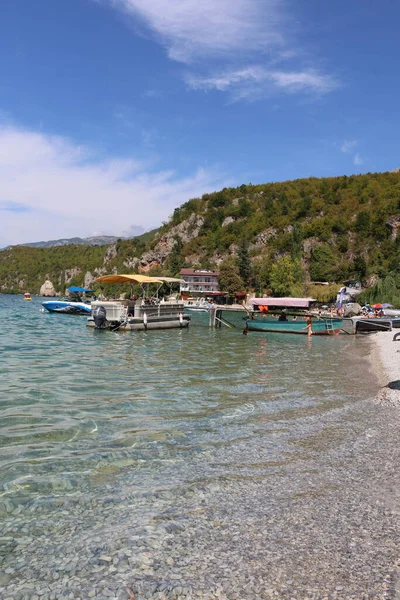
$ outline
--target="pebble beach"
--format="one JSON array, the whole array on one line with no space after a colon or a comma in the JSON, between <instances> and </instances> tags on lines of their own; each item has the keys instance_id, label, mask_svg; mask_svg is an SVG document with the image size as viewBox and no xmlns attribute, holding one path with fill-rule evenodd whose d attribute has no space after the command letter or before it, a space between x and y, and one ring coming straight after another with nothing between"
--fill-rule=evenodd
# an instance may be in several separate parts
<instances>
[{"instance_id":1,"label":"pebble beach","mask_svg":"<svg viewBox=\"0 0 400 600\"><path fill-rule=\"evenodd\" d=\"M378 395L378 400L384 402L400 407L400 341L393 341L396 330L390 332L382 332L372 337L373 346L372 353L372 358L373 364L382 387Z\"/></svg>"}]
</instances>

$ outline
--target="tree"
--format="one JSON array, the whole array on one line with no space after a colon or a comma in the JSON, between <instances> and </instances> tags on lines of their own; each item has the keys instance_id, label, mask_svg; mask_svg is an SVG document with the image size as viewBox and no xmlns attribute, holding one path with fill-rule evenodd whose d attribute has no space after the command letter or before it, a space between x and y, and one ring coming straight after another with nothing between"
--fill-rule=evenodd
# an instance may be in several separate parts
<instances>
[{"instance_id":1,"label":"tree","mask_svg":"<svg viewBox=\"0 0 400 600\"><path fill-rule=\"evenodd\" d=\"M378 280L376 284L371 288L360 294L359 299L362 302L376 303L377 302L386 302L391 303L395 308L400 308L400 278L399 273L391 272L383 279Z\"/></svg>"},{"instance_id":2,"label":"tree","mask_svg":"<svg viewBox=\"0 0 400 600\"><path fill-rule=\"evenodd\" d=\"M255 291L255 295L262 296L263 289L270 286L270 274L271 266L272 262L269 256L265 258L256 262L253 268L253 280Z\"/></svg>"},{"instance_id":3,"label":"tree","mask_svg":"<svg viewBox=\"0 0 400 600\"><path fill-rule=\"evenodd\" d=\"M360 211L357 215L355 225L355 230L360 233L366 235L367 235L369 231L371 218L369 213L365 211Z\"/></svg>"},{"instance_id":4,"label":"tree","mask_svg":"<svg viewBox=\"0 0 400 600\"><path fill-rule=\"evenodd\" d=\"M355 275L361 279L365 277L367 270L367 265L365 259L361 256L356 256L354 260L354 271Z\"/></svg>"},{"instance_id":5,"label":"tree","mask_svg":"<svg viewBox=\"0 0 400 600\"><path fill-rule=\"evenodd\" d=\"M238 272L241 278L247 287L250 278L252 269L251 270L251 265L249 257L247 240L243 237L239 245L237 263L238 268Z\"/></svg>"},{"instance_id":6,"label":"tree","mask_svg":"<svg viewBox=\"0 0 400 600\"><path fill-rule=\"evenodd\" d=\"M291 256L292 260L295 260L301 256L303 235L302 228L300 224L296 222L293 227L291 243Z\"/></svg>"},{"instance_id":7,"label":"tree","mask_svg":"<svg viewBox=\"0 0 400 600\"><path fill-rule=\"evenodd\" d=\"M243 281L239 274L238 268L231 260L227 260L220 265L219 276L219 286L221 291L225 291L232 295L243 290L244 286Z\"/></svg>"},{"instance_id":8,"label":"tree","mask_svg":"<svg viewBox=\"0 0 400 600\"><path fill-rule=\"evenodd\" d=\"M172 276L178 275L182 266L184 262L182 255L182 250L183 246L181 238L177 237L175 240L175 243L168 257L167 262L167 266L168 270Z\"/></svg>"},{"instance_id":9,"label":"tree","mask_svg":"<svg viewBox=\"0 0 400 600\"><path fill-rule=\"evenodd\" d=\"M304 274L299 261L292 261L287 255L279 259L272 265L270 273L270 283L273 293L278 296L288 296L294 293L295 288L302 282Z\"/></svg>"},{"instance_id":10,"label":"tree","mask_svg":"<svg viewBox=\"0 0 400 600\"><path fill-rule=\"evenodd\" d=\"M310 276L313 281L333 281L335 272L336 260L334 255L330 246L326 245L320 245L313 248L311 255L310 266Z\"/></svg>"}]
</instances>

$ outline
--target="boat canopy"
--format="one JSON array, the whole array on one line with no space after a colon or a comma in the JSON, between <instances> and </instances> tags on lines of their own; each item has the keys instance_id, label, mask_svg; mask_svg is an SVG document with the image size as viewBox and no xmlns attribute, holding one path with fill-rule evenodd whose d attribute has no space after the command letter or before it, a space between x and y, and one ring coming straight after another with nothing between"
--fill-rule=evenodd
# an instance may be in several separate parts
<instances>
[{"instance_id":1,"label":"boat canopy","mask_svg":"<svg viewBox=\"0 0 400 600\"><path fill-rule=\"evenodd\" d=\"M96 283L105 283L109 284L122 283L130 283L147 284L154 283L161 284L164 282L160 279L155 277L150 277L145 275L137 274L114 274L102 276L96 279Z\"/></svg>"},{"instance_id":2,"label":"boat canopy","mask_svg":"<svg viewBox=\"0 0 400 600\"><path fill-rule=\"evenodd\" d=\"M311 303L315 302L316 300L312 298L296 298L287 297L283 298L251 298L249 302L253 305L273 307L280 308L309 308Z\"/></svg>"},{"instance_id":3,"label":"boat canopy","mask_svg":"<svg viewBox=\"0 0 400 600\"><path fill-rule=\"evenodd\" d=\"M75 286L70 286L72 287L67 288L69 292L74 293L94 293L94 291L89 289L84 288Z\"/></svg>"},{"instance_id":4,"label":"boat canopy","mask_svg":"<svg viewBox=\"0 0 400 600\"><path fill-rule=\"evenodd\" d=\"M157 277L158 280L168 283L186 283L185 280L179 278L167 277Z\"/></svg>"}]
</instances>

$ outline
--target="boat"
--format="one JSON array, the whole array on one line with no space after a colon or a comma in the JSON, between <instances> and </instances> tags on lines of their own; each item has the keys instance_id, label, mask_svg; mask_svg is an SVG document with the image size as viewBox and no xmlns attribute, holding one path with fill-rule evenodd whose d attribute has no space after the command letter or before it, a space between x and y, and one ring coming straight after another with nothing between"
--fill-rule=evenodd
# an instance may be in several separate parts
<instances>
[{"instance_id":1,"label":"boat","mask_svg":"<svg viewBox=\"0 0 400 600\"><path fill-rule=\"evenodd\" d=\"M31 296L29 292L25 292L27 293L24 293L24 300L26 301L30 301L32 300Z\"/></svg>"},{"instance_id":2,"label":"boat","mask_svg":"<svg viewBox=\"0 0 400 600\"><path fill-rule=\"evenodd\" d=\"M298 334L309 335L310 328L313 335L336 335L340 333L342 324L342 318L330 317L321 317L310 312L312 304L316 302L313 298L253 298L249 300L255 309L246 320L245 333L249 331ZM280 316L272 316L272 313Z\"/></svg>"},{"instance_id":3,"label":"boat","mask_svg":"<svg viewBox=\"0 0 400 600\"><path fill-rule=\"evenodd\" d=\"M83 315L90 315L91 311L91 301L85 297L94 293L94 291L89 289L73 286L72 286L67 289L71 295L70 299L61 299L42 302L42 306L50 312L66 314Z\"/></svg>"},{"instance_id":4,"label":"boat","mask_svg":"<svg viewBox=\"0 0 400 600\"><path fill-rule=\"evenodd\" d=\"M355 329L356 333L367 333L377 331L391 331L393 326L392 319L387 319L383 317L375 318L370 317L366 318L360 317L352 317L355 324Z\"/></svg>"},{"instance_id":5,"label":"boat","mask_svg":"<svg viewBox=\"0 0 400 600\"><path fill-rule=\"evenodd\" d=\"M184 303L185 311L194 312L203 312L208 313L210 308L212 305L208 302L203 299L197 300L194 298L188 298Z\"/></svg>"},{"instance_id":6,"label":"boat","mask_svg":"<svg viewBox=\"0 0 400 600\"><path fill-rule=\"evenodd\" d=\"M181 329L189 327L190 315L184 314L184 303L175 299L164 301L158 299L157 295L160 288L164 283L172 283L171 278L154 277L138 274L115 274L99 277L95 283L104 284L139 284L142 288L143 294L141 298L133 300L96 300L91 303L91 315L87 321L87 326L97 329L106 329L116 331L145 331L177 328ZM148 290L153 283L157 288L156 295L150 296Z\"/></svg>"},{"instance_id":7,"label":"boat","mask_svg":"<svg viewBox=\"0 0 400 600\"><path fill-rule=\"evenodd\" d=\"M393 329L394 328L400 328L400 309L386 308L383 309L384 314L384 318L389 318L392 324Z\"/></svg>"}]
</instances>

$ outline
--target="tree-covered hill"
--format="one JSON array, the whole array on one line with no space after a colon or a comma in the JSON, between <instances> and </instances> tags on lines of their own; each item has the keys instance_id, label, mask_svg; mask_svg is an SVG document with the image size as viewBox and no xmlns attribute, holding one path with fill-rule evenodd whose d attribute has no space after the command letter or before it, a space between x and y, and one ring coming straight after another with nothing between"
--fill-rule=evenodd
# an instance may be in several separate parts
<instances>
[{"instance_id":1,"label":"tree-covered hill","mask_svg":"<svg viewBox=\"0 0 400 600\"><path fill-rule=\"evenodd\" d=\"M83 285L100 274L113 271L162 273L176 275L182 266L234 268L240 276L244 287L255 286L283 293L279 282L287 280L293 288L305 281L342 281L349 278L358 278L372 282L390 272L398 273L400 265L400 173L392 172L318 179L312 178L293 181L228 188L190 200L175 210L169 221L158 230L130 240L121 240L108 247L67 246L47 249L15 247L0 252L0 290L13 292L30 291L37 294L45 279L50 279L58 291L71 284Z\"/></svg>"}]
</instances>

